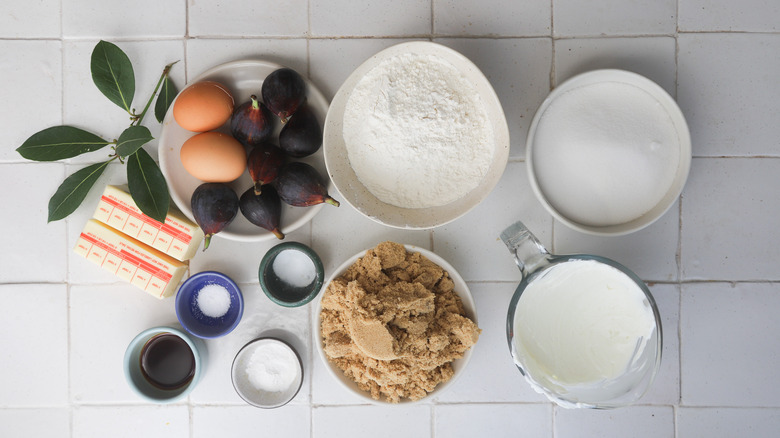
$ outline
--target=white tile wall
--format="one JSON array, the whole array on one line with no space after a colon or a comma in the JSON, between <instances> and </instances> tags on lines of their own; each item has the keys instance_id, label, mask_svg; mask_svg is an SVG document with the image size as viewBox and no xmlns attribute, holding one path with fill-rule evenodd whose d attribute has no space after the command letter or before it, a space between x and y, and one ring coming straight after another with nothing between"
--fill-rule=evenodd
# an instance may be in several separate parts
<instances>
[{"instance_id":1,"label":"white tile wall","mask_svg":"<svg viewBox=\"0 0 780 438\"><path fill-rule=\"evenodd\" d=\"M696 178L690 179L683 193L681 264L683 279L704 280L778 280L780 276L777 261L780 256L779 235L775 219L780 211L780 206L775 183L780 167L780 161L776 159L733 158L729 159L694 159L691 172ZM724 214L724 208L728 209L728 214Z\"/></svg>"},{"instance_id":2,"label":"white tile wall","mask_svg":"<svg viewBox=\"0 0 780 438\"><path fill-rule=\"evenodd\" d=\"M5 85L0 114L0 165L2 252L0 256L0 299L6 316L0 336L0 437L209 437L253 434L299 437L415 436L654 437L776 437L780 428L777 322L780 247L778 181L780 170L779 8L774 0L578 1L569 0L491 1L417 0L355 2L318 0L209 2L204 0L122 1L73 0L7 0L0 18L0 77ZM216 268L240 283L246 300L245 316L238 328L225 338L205 342L205 375L189 398L168 406L149 405L132 393L123 379L121 361L128 341L147 327L177 323L172 300L158 301L73 254L72 247L106 183L125 183L125 166L113 163L80 208L66 220L46 224L47 202L65 176L108 155L108 149L63 163L27 163L14 150L35 131L63 123L85 128L115 139L128 124L127 115L98 92L89 75L90 53L100 38L117 43L132 59L137 79L135 107L142 107L165 64L180 59L171 76L180 88L211 66L241 58L267 59L304 72L329 99L357 66L380 49L408 40L431 40L456 49L472 60L493 84L506 114L511 136L510 160L497 187L477 208L447 226L425 231L394 230L368 220L345 202L338 208L327 206L308 224L287 237L311 245L322 257L328 277L343 260L387 239L436 250L466 278L476 301L481 337L464 375L446 392L421 404L387 407L368 404L346 391L328 374L312 345L313 304L285 310L266 298L256 282L260 258L277 242L241 243L218 238L191 262L190 273ZM579 73L598 68L622 68L650 77L677 99L690 125L695 159L682 198L656 224L628 236L605 238L582 235L551 219L530 191L524 159L527 130L535 112L552 87ZM663 360L654 385L637 406L607 412L559 409L529 388L511 362L505 334L506 306L521 275L497 235L515 220L522 220L548 248L559 253L590 252L613 258L635 270L649 284L660 309L664 332ZM260 335L280 336L297 346L304 360L305 380L299 395L285 408L265 411L247 406L230 387L229 368L241 345ZM146 124L157 137L160 129L149 114Z\"/></svg>"},{"instance_id":3,"label":"white tile wall","mask_svg":"<svg viewBox=\"0 0 780 438\"><path fill-rule=\"evenodd\" d=\"M139 0L131 2L120 0L62 0L62 33L66 37L119 38L180 37L185 36L186 22L186 9L183 1L175 1Z\"/></svg>"},{"instance_id":4,"label":"white tile wall","mask_svg":"<svg viewBox=\"0 0 780 438\"><path fill-rule=\"evenodd\" d=\"M578 74L597 69L619 69L632 71L651 79L665 89L673 97L676 91L676 43L674 37L654 36L652 37L635 37L629 38L615 37L560 39L555 41L555 75L556 85Z\"/></svg>"},{"instance_id":5,"label":"white tile wall","mask_svg":"<svg viewBox=\"0 0 780 438\"><path fill-rule=\"evenodd\" d=\"M555 436L562 438L576 437L581 438L618 438L622 437L651 438L669 438L675 436L674 419L674 409L669 406L633 406L616 410L568 410L556 407L555 416Z\"/></svg>"},{"instance_id":6,"label":"white tile wall","mask_svg":"<svg viewBox=\"0 0 780 438\"><path fill-rule=\"evenodd\" d=\"M574 0L554 0L553 5L553 31L556 36L632 35L655 34L673 34L676 29L676 15L677 3L673 0L661 0L648 3L637 0L622 1L618 0L601 0L585 2Z\"/></svg>"},{"instance_id":7,"label":"white tile wall","mask_svg":"<svg viewBox=\"0 0 780 438\"><path fill-rule=\"evenodd\" d=\"M62 64L61 41L40 41L0 40L0 52L4 54L0 60L0 75L7 83L3 96L6 104L13 111L5 111L0 119L0 130L4 133L0 150L0 162L20 161L24 159L15 150L33 134L47 127L62 124ZM4 19L13 14L1 14Z\"/></svg>"},{"instance_id":8,"label":"white tile wall","mask_svg":"<svg viewBox=\"0 0 780 438\"><path fill-rule=\"evenodd\" d=\"M435 408L435 436L441 436L453 438L465 438L481 436L495 438L525 436L550 436L552 432L552 409L550 405L528 404L513 405L503 404L485 404L483 405L440 405Z\"/></svg>"},{"instance_id":9,"label":"white tile wall","mask_svg":"<svg viewBox=\"0 0 780 438\"><path fill-rule=\"evenodd\" d=\"M695 283L683 285L681 305L681 392L683 404L691 406L757 406L780 407L776 391L780 386L780 377L775 366L780 355L780 346L775 335L780 332L780 323L775 314L780 305L780 286L775 283Z\"/></svg>"},{"instance_id":10,"label":"white tile wall","mask_svg":"<svg viewBox=\"0 0 780 438\"><path fill-rule=\"evenodd\" d=\"M109 436L120 438L129 438L141 436L163 436L175 438L185 438L190 436L190 424L188 408L183 405L171 405L167 406L80 406L73 410L73 436L89 438L97 438Z\"/></svg>"},{"instance_id":11,"label":"white tile wall","mask_svg":"<svg viewBox=\"0 0 780 438\"><path fill-rule=\"evenodd\" d=\"M756 438L771 438L776 437L780 426L780 409L754 408L696 408L684 407L679 410L677 423L678 431L678 436L704 436L714 438L727 438L739 436L748 436Z\"/></svg>"},{"instance_id":12,"label":"white tile wall","mask_svg":"<svg viewBox=\"0 0 780 438\"><path fill-rule=\"evenodd\" d=\"M551 27L551 2L539 0L516 2L496 0L492 0L477 2L466 0L433 0L434 16L434 33L442 35L474 35L497 36L549 36Z\"/></svg>"},{"instance_id":13,"label":"white tile wall","mask_svg":"<svg viewBox=\"0 0 780 438\"><path fill-rule=\"evenodd\" d=\"M217 2L187 0L188 6L188 29L189 35L195 37L216 35L221 36L305 36L308 30L307 1L303 0L293 0L282 2L272 0L252 1Z\"/></svg>"},{"instance_id":14,"label":"white tile wall","mask_svg":"<svg viewBox=\"0 0 780 438\"><path fill-rule=\"evenodd\" d=\"M4 164L0 165L0 186L6 188L3 198L4 206L0 211L0 222L6 229L3 245L5 249L0 257L0 277L3 283L38 282L64 282L68 271L66 255L66 228L64 220L48 223L48 200L55 192L61 181L65 176L65 166L58 163L33 164L25 163L16 165Z\"/></svg>"},{"instance_id":15,"label":"white tile wall","mask_svg":"<svg viewBox=\"0 0 780 438\"><path fill-rule=\"evenodd\" d=\"M777 18L780 13L780 5L772 0L746 0L737 3L727 0L679 0L679 28L684 31L727 31L770 32L779 30L779 24Z\"/></svg>"},{"instance_id":16,"label":"white tile wall","mask_svg":"<svg viewBox=\"0 0 780 438\"><path fill-rule=\"evenodd\" d=\"M780 34L735 34L727 33L705 34L681 34L678 40L679 50L678 73L678 97L680 105L690 124L694 156L778 156L780 152L780 126L777 122L780 112L776 103L780 98L775 72L780 71Z\"/></svg>"},{"instance_id":17,"label":"white tile wall","mask_svg":"<svg viewBox=\"0 0 780 438\"><path fill-rule=\"evenodd\" d=\"M3 14L0 14L0 35L4 38L59 38L62 30L60 12L62 0L38 0L34 1L24 0L5 0L3 7Z\"/></svg>"},{"instance_id":18,"label":"white tile wall","mask_svg":"<svg viewBox=\"0 0 780 438\"><path fill-rule=\"evenodd\" d=\"M412 436L422 438L432 437L431 412L431 406L423 404L413 407L399 406L388 409L375 406L315 407L312 411L312 436L327 438L353 438L364 437L368 434L373 437L380 438L387 438L403 436Z\"/></svg>"},{"instance_id":19,"label":"white tile wall","mask_svg":"<svg viewBox=\"0 0 780 438\"><path fill-rule=\"evenodd\" d=\"M60 408L8 408L0 410L0 435L7 437L37 437L66 438L71 436L70 419L70 410L66 407Z\"/></svg>"},{"instance_id":20,"label":"white tile wall","mask_svg":"<svg viewBox=\"0 0 780 438\"><path fill-rule=\"evenodd\" d=\"M431 33L431 2L424 0L400 0L389 2L378 0L368 0L357 3L347 0L310 0L309 5L310 34L314 36L403 36L426 35Z\"/></svg>"},{"instance_id":21,"label":"white tile wall","mask_svg":"<svg viewBox=\"0 0 780 438\"><path fill-rule=\"evenodd\" d=\"M0 297L7 312L4 319L5 328L0 335L0 348L3 360L3 372L0 376L0 405L21 407L36 406L66 406L69 400L68 395L69 390L68 341L67 286L59 284L29 284L7 284L0 286Z\"/></svg>"}]
</instances>

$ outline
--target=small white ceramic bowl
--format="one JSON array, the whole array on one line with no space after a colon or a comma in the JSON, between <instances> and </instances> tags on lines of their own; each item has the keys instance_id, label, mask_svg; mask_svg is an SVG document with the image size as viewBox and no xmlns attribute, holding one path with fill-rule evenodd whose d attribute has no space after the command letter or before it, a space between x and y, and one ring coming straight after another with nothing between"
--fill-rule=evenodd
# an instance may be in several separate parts
<instances>
[{"instance_id":1,"label":"small white ceramic bowl","mask_svg":"<svg viewBox=\"0 0 780 438\"><path fill-rule=\"evenodd\" d=\"M606 69L591 71L572 77L553 90L540 106L533 119L527 137L526 160L531 187L541 203L552 216L574 230L593 235L623 235L637 231L655 222L673 205L681 193L687 179L691 162L691 142L689 130L683 114L674 99L660 86L641 75L627 71ZM642 139L648 144L625 144L625 148L610 151L605 160L594 164L587 161L595 156L596 149L587 149L590 140L613 135L605 129L617 130L623 136L631 132L632 126L609 124L609 117L617 118L628 113L646 125L650 120L664 120L662 128L676 133L677 143L665 145L654 144L669 153L676 152L677 160L669 160L660 180L648 186L666 188L664 193L650 193L644 190L637 190L637 196L627 198L625 187L632 187L640 178L641 173L629 170L653 169L661 155L635 153L657 139L653 138ZM538 165L544 152L561 146L544 140L562 129L550 120L565 124L569 127L578 126L580 134L572 134L573 139L570 148L576 143L578 156L569 152L553 171L548 160L545 165ZM567 93L585 90L599 86L598 99L605 99L605 90L615 90L608 110L596 110L587 102L565 99ZM626 219L617 221L614 213L629 205L635 213L625 215ZM545 187L544 180L562 180L566 189L558 187L553 190ZM625 98L626 84L639 92L640 99ZM560 120L562 111L581 111L572 119ZM600 176L596 179L580 178L586 173ZM632 109L633 100L642 101L642 106ZM577 215L590 218L591 223L572 217ZM629 163L617 157L632 157ZM591 119L599 119L595 126L590 124ZM602 176L609 179L607 184L600 181ZM556 104L556 111L547 111Z\"/></svg>"},{"instance_id":2,"label":"small white ceramic bowl","mask_svg":"<svg viewBox=\"0 0 780 438\"><path fill-rule=\"evenodd\" d=\"M296 350L289 344L279 339L270 337L263 337L249 342L238 352L233 361L231 373L233 386L240 397L252 406L263 408L277 408L285 405L295 397L302 386L304 369L302 362ZM256 389L252 384L245 370L255 351L260 347L271 345L277 346L288 351L295 374L294 382L284 390L272 392L266 392Z\"/></svg>"},{"instance_id":3,"label":"small white ceramic bowl","mask_svg":"<svg viewBox=\"0 0 780 438\"><path fill-rule=\"evenodd\" d=\"M341 86L330 105L323 130L323 153L329 176L344 200L365 216L381 224L402 229L428 229L448 223L460 217L478 205L494 189L506 166L510 146L508 126L500 101L488 80L470 60L456 51L436 43L421 41L415 41L398 44L375 54L356 69ZM403 208L382 202L363 185L351 167L343 135L343 117L348 100L355 87L368 72L385 60L402 53L415 53L439 57L455 66L476 89L485 105L489 120L493 124L494 146L493 161L479 185L464 196L446 205L427 208Z\"/></svg>"},{"instance_id":4,"label":"small white ceramic bowl","mask_svg":"<svg viewBox=\"0 0 780 438\"><path fill-rule=\"evenodd\" d=\"M368 251L363 251L349 258L337 268L326 283L326 287L317 299L314 317L314 343L320 358L329 374L339 382L342 387L364 401L382 405L397 405L383 400L374 400L369 393L360 389L356 383L345 375L342 370L328 360L323 348L320 314L322 310L321 300L325 293L327 287L332 281L340 276L361 257L365 255ZM411 245L405 245L407 252L418 252L447 271L454 284L454 290L461 300L467 317L478 325L477 314L474 300L466 283L454 268L445 260L431 251ZM433 396L438 396L448 388L452 386L463 372L471 357L475 347L473 346L459 359L455 359L452 363L454 374L451 379L436 386L434 390L422 399L414 401L403 398L398 405L405 405L427 401Z\"/></svg>"}]
</instances>

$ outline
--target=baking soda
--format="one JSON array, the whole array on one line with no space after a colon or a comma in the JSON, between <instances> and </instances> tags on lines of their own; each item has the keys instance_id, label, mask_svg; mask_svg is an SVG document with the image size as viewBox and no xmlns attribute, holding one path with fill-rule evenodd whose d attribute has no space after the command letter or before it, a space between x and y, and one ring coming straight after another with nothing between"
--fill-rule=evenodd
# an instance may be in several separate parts
<instances>
[{"instance_id":1,"label":"baking soda","mask_svg":"<svg viewBox=\"0 0 780 438\"><path fill-rule=\"evenodd\" d=\"M297 379L300 366L297 357L289 348L273 343L261 342L257 346L248 361L246 368L247 377L252 386L258 391L267 392L279 392L284 391L291 387Z\"/></svg>"},{"instance_id":2,"label":"baking soda","mask_svg":"<svg viewBox=\"0 0 780 438\"><path fill-rule=\"evenodd\" d=\"M231 300L229 291L224 287L218 284L208 284L200 289L196 298L198 309L205 315L212 318L218 318L224 316L230 308Z\"/></svg>"}]
</instances>

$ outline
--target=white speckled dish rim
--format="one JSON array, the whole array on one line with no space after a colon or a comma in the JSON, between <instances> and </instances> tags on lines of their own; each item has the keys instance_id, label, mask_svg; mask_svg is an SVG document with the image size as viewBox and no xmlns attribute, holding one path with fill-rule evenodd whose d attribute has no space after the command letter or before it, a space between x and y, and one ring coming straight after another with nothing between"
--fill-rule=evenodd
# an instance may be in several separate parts
<instances>
[{"instance_id":1,"label":"white speckled dish rim","mask_svg":"<svg viewBox=\"0 0 780 438\"><path fill-rule=\"evenodd\" d=\"M179 155L182 144L197 133L186 130L178 125L172 115L172 104L163 121L158 150L159 159L161 170L166 179L171 197L180 211L194 222L194 217L191 210L191 195L202 182L188 173L181 163ZM269 61L248 59L230 62L218 65L207 70L191 81L190 84L205 80L212 80L223 84L229 89L235 100L236 107L248 100L251 94L260 95L262 84L267 75L283 66ZM238 241L257 241L272 240L276 238L272 233L251 223L239 212L233 222L215 236ZM310 221L325 204L321 204L308 207L294 207L283 204L280 230L286 235ZM314 111L319 121L323 122L328 110L328 101L310 80L304 77L307 88L307 101ZM328 180L321 147L315 154L295 161L302 161L315 167L321 175L323 184L332 192L333 186ZM246 169L242 176L229 184L239 196L253 184ZM272 142L278 145L278 134L281 129L281 123L277 120ZM229 121L217 130L229 134Z\"/></svg>"}]
</instances>

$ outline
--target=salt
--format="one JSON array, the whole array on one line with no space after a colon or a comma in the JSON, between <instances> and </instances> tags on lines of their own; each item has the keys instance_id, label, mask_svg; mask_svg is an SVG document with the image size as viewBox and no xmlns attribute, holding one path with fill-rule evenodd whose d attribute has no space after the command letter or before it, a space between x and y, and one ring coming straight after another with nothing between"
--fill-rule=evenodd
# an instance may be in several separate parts
<instances>
[{"instance_id":1,"label":"salt","mask_svg":"<svg viewBox=\"0 0 780 438\"><path fill-rule=\"evenodd\" d=\"M224 287L218 284L208 284L199 290L196 299L197 305L200 311L205 315L212 318L218 318L224 316L230 308L231 300L229 291Z\"/></svg>"},{"instance_id":2,"label":"salt","mask_svg":"<svg viewBox=\"0 0 780 438\"><path fill-rule=\"evenodd\" d=\"M284 250L277 255L273 262L273 270L277 277L284 282L294 287L304 287L309 285L316 279L316 271L314 263L306 254L301 251L295 250Z\"/></svg>"},{"instance_id":3,"label":"salt","mask_svg":"<svg viewBox=\"0 0 780 438\"><path fill-rule=\"evenodd\" d=\"M298 377L300 368L297 356L288 348L273 342L263 342L258 344L248 361L245 369L248 380L257 391L268 392L280 392L286 390L292 386Z\"/></svg>"}]
</instances>

